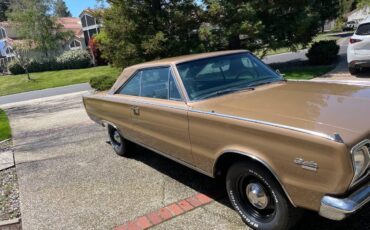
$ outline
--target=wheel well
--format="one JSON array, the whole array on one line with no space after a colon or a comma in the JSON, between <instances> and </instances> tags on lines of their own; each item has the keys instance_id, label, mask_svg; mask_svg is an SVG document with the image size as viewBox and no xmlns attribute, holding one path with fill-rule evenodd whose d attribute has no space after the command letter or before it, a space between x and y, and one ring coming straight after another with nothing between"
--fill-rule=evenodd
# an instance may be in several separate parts
<instances>
[{"instance_id":1,"label":"wheel well","mask_svg":"<svg viewBox=\"0 0 370 230\"><path fill-rule=\"evenodd\" d=\"M220 156L217 160L214 169L214 177L216 178L220 178L224 179L226 176L228 170L231 166L233 164L237 162L243 161L247 161L252 162L259 165L267 170L267 172L271 174L271 175L277 182L278 183L285 194L290 201L291 204L295 207L296 207L293 201L290 197L285 188L279 179L271 169L263 162L255 159L249 156L243 155L239 153L231 152L227 152Z\"/></svg>"}]
</instances>

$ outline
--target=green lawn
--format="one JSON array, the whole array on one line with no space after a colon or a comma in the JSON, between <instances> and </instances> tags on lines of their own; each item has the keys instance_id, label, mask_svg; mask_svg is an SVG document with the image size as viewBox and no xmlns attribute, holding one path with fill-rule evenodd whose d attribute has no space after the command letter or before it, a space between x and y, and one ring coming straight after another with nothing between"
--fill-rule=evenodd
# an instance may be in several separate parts
<instances>
[{"instance_id":1,"label":"green lawn","mask_svg":"<svg viewBox=\"0 0 370 230\"><path fill-rule=\"evenodd\" d=\"M339 36L335 36L331 35L334 33L330 32L324 32L326 33L321 33L316 36L313 40L313 42L317 42L325 40L339 40L340 38ZM269 50L266 55L274 55L289 52L293 52L290 48L286 47L275 50ZM296 48L298 49L296 50L301 50L305 48L306 47L300 46ZM256 54L258 55L262 54L257 51Z\"/></svg>"},{"instance_id":2,"label":"green lawn","mask_svg":"<svg viewBox=\"0 0 370 230\"><path fill-rule=\"evenodd\" d=\"M2 110L0 108L0 141L7 139L11 137L11 132L9 122L6 113Z\"/></svg>"},{"instance_id":3,"label":"green lawn","mask_svg":"<svg viewBox=\"0 0 370 230\"><path fill-rule=\"evenodd\" d=\"M89 82L90 78L97 76L103 75L112 76L117 76L121 73L120 69L107 66L103 66L101 67L95 67L86 69L70 70L53 71L36 73L31 73L32 81L28 81L26 75L20 75L0 77L0 96L18 93L49 88L64 86L73 84L84 83Z\"/></svg>"},{"instance_id":4,"label":"green lawn","mask_svg":"<svg viewBox=\"0 0 370 230\"><path fill-rule=\"evenodd\" d=\"M324 74L334 69L334 66L303 66L301 67L291 68L284 70L285 69L280 70L285 76L286 79L295 80L308 80Z\"/></svg>"}]
</instances>

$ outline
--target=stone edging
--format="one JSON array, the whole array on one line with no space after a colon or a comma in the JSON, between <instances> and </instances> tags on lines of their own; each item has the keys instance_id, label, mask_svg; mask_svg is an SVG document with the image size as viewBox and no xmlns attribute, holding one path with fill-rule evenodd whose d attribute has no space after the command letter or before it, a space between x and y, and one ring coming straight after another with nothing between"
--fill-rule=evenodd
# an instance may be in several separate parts
<instances>
[{"instance_id":1,"label":"stone edging","mask_svg":"<svg viewBox=\"0 0 370 230\"><path fill-rule=\"evenodd\" d=\"M22 229L21 224L21 220L20 218L17 218L13 219L4 221L0 221L0 229L3 230L20 230Z\"/></svg>"}]
</instances>

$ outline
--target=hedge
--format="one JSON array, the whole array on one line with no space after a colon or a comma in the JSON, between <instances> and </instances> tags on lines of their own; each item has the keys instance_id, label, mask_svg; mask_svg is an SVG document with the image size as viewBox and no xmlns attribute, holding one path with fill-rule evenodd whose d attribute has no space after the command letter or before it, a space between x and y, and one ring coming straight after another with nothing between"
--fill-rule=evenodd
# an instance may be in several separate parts
<instances>
[{"instance_id":1,"label":"hedge","mask_svg":"<svg viewBox=\"0 0 370 230\"><path fill-rule=\"evenodd\" d=\"M335 40L329 40L325 41L315 42L311 47L306 55L308 58L310 63L314 65L325 65L332 64L337 58L339 51L340 48L337 44Z\"/></svg>"},{"instance_id":2,"label":"hedge","mask_svg":"<svg viewBox=\"0 0 370 230\"><path fill-rule=\"evenodd\" d=\"M35 72L39 72L56 70L71 69L76 69L87 68L92 65L90 56L88 52L84 50L78 50L74 51L67 51L62 54L58 57L53 59L45 60L31 60L28 66L28 70L30 73ZM21 66L16 60L9 63L8 68L11 73L15 75L20 74L24 74L25 70Z\"/></svg>"},{"instance_id":3,"label":"hedge","mask_svg":"<svg viewBox=\"0 0 370 230\"><path fill-rule=\"evenodd\" d=\"M112 87L116 80L116 77L109 76L103 75L101 76L99 76L91 78L89 84L90 82L91 87L99 91L103 91L108 90Z\"/></svg>"}]
</instances>

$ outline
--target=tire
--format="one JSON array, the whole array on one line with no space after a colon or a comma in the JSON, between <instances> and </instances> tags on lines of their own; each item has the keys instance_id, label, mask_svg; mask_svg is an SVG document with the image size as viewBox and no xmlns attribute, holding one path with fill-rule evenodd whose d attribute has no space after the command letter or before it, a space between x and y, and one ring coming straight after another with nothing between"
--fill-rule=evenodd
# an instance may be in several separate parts
<instances>
[{"instance_id":1,"label":"tire","mask_svg":"<svg viewBox=\"0 0 370 230\"><path fill-rule=\"evenodd\" d=\"M226 178L226 187L230 201L234 208L241 217L244 222L253 229L270 230L276 230L289 229L298 219L302 211L294 208L288 200L285 195L279 184L271 173L263 167L254 162L247 162L240 162L233 165L229 168ZM250 198L248 198L247 191L259 191L266 196L253 196L253 192L251 192ZM259 197L260 201L255 199Z\"/></svg>"},{"instance_id":2,"label":"tire","mask_svg":"<svg viewBox=\"0 0 370 230\"><path fill-rule=\"evenodd\" d=\"M132 144L122 137L122 136L118 131L117 129L110 125L109 125L107 129L108 129L108 135L112 146L117 155L126 157L129 155L128 152L129 146Z\"/></svg>"},{"instance_id":3,"label":"tire","mask_svg":"<svg viewBox=\"0 0 370 230\"><path fill-rule=\"evenodd\" d=\"M358 68L354 67L349 67L349 71L351 75L355 75L358 74L359 70Z\"/></svg>"}]
</instances>

